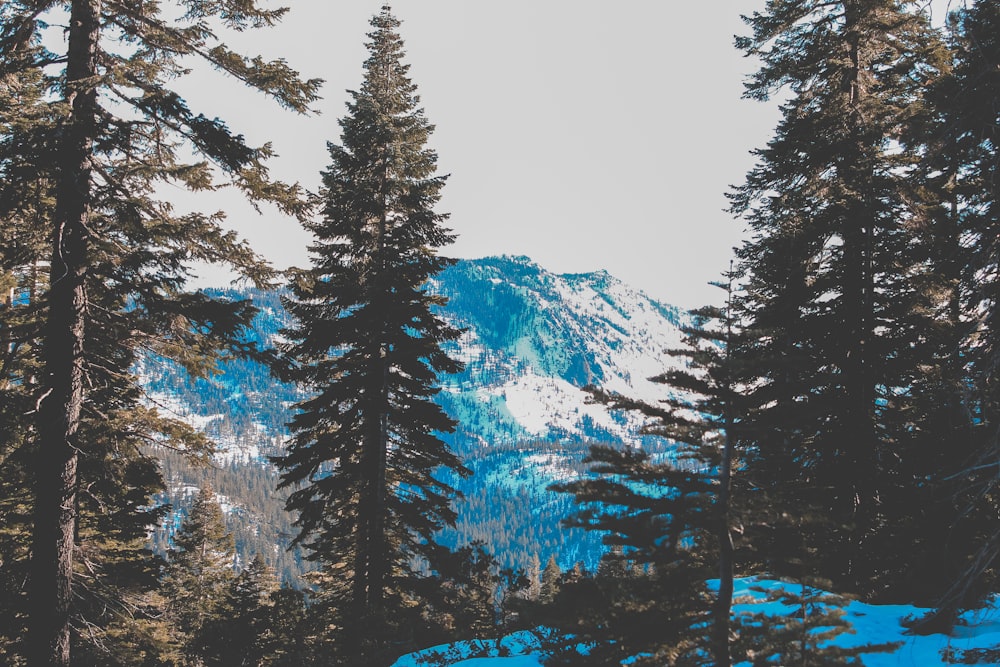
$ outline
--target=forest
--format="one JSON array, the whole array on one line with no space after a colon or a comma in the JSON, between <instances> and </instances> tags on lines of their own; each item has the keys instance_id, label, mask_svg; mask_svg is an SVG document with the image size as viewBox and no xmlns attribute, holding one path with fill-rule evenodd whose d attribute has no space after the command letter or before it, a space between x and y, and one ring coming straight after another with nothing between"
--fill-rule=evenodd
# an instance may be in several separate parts
<instances>
[{"instance_id":1,"label":"forest","mask_svg":"<svg viewBox=\"0 0 1000 667\"><path fill-rule=\"evenodd\" d=\"M730 214L749 231L718 281L719 301L690 312L683 345L664 352L663 401L651 402L588 385L592 401L646 418L649 449L588 442L586 473L550 487L568 500L539 519L586 531L605 548L598 564L567 567L532 552L526 566L501 552L506 526L458 526L457 503L489 504L475 478L484 461L514 455L503 447L467 461L448 443L461 425L436 402L440 379L463 369L450 351L464 333L447 319L448 299L435 291L435 277L456 262L445 253L456 238L437 206L447 182L427 141L433 131L409 72L399 21L388 5L372 16L360 86L351 91L339 138L328 138L329 161L317 193L270 175L271 145L253 145L224 120L193 110L174 85L193 67L213 68L294 114L310 114L324 82L303 77L286 62L234 51L219 35L267 29L289 11L254 0L5 0L0 12L0 664L20 667L322 665L387 667L411 651L463 639L498 639L520 629L538 632L547 665L855 665L893 646L877 641L849 648L830 640L851 630L841 608L849 600L927 608L906 622L911 634L947 633L999 591L1000 326L1000 3L967 0L936 25L925 3L902 0L771 0L748 16L734 46L758 64L745 83L745 98L780 101L780 121L743 182L729 190ZM267 366L288 393L267 398L258 387L229 387L251 397L253 414L226 414L222 424L272 419L267 400L292 403L287 440L262 452L274 467L240 478L213 468L214 434L178 417L154 400L157 372L209 379L223 362ZM311 234L311 265L279 272L228 226L222 212L184 211L164 195L179 188L202 194L225 186L296 221ZM258 290L278 288L289 323L271 340L253 335L253 319L267 303L188 285L194 262L225 265ZM255 537L227 529L225 499L235 483L261 498L280 493L290 514L272 517L282 538L247 558L235 554ZM734 614L736 582L753 574L798 585L769 593L791 612L780 616ZM183 470L203 470L187 490L187 511L175 515L162 498ZM1000 664L997 648L949 652L954 663ZM65 34L62 51L46 35L56 26Z\"/></svg>"}]
</instances>

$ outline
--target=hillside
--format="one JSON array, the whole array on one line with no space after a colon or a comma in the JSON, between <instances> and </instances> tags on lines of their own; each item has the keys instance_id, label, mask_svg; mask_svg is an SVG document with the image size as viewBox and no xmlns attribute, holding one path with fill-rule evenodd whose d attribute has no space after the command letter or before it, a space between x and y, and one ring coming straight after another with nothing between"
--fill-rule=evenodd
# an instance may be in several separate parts
<instances>
[{"instance_id":1,"label":"hillside","mask_svg":"<svg viewBox=\"0 0 1000 667\"><path fill-rule=\"evenodd\" d=\"M464 494L456 528L442 536L446 544L485 539L505 564L525 565L536 552L543 561L554 553L565 568L578 561L593 566L601 549L598 536L564 530L558 523L572 507L569 498L545 490L551 482L578 473L578 462L591 442L609 442L663 449L666 444L640 435L641 422L634 415L614 414L590 402L582 387L590 383L655 402L663 389L647 380L670 362L664 351L679 344L681 313L634 290L605 272L556 276L522 256L460 261L439 275L432 287L450 299L444 315L466 331L452 353L467 364L463 372L441 379L440 404L460 425L446 438L475 474L467 480L454 480ZM220 445L211 470L192 470L175 456L165 456L170 491L168 500L183 512L190 501L191 489L207 482L226 497L231 509L227 516L243 557L262 549L288 580L303 570L297 554L284 554L292 532L288 517L281 514L282 497L269 488L277 478L266 457L280 452L291 405L301 397L295 388L280 384L261 366L247 360L225 364L213 379L189 382L178 368L149 359L140 370L153 402L208 432ZM288 322L278 294L249 290L221 290L231 298L252 298L259 310L253 338L267 347ZM155 543L162 549L177 523L177 515L155 533Z\"/></svg>"}]
</instances>

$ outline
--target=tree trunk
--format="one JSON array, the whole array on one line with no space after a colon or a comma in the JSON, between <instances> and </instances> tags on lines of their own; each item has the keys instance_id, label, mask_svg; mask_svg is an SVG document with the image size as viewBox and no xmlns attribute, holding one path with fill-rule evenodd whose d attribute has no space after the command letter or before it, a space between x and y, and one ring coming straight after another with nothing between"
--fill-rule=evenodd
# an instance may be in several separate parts
<instances>
[{"instance_id":1,"label":"tree trunk","mask_svg":"<svg viewBox=\"0 0 1000 667\"><path fill-rule=\"evenodd\" d=\"M96 134L97 100L95 82L100 21L100 0L74 0L71 10L67 67L66 100L71 110L60 137L56 211L52 233L52 254L47 318L43 344L45 364L44 394L39 406L38 421L39 448L35 466L35 513L29 596L29 664L33 667L68 667L70 663L70 612L72 596L73 560L77 515L77 463L80 444L77 440L83 401L85 321L89 234L87 225L91 198L92 145Z\"/></svg>"},{"instance_id":2,"label":"tree trunk","mask_svg":"<svg viewBox=\"0 0 1000 667\"><path fill-rule=\"evenodd\" d=\"M724 443L720 465L718 502L719 522L718 526L719 556L719 591L717 596L713 632L713 655L716 667L730 667L733 661L730 648L731 614L734 585L734 547L731 529L731 506L734 410L732 369L733 329L733 288L734 274L732 260L729 265L725 319L726 334L723 354L725 372L721 389L725 397L723 408Z\"/></svg>"},{"instance_id":3,"label":"tree trunk","mask_svg":"<svg viewBox=\"0 0 1000 667\"><path fill-rule=\"evenodd\" d=\"M845 327L848 337L842 369L846 403L843 419L845 425L844 440L848 454L840 477L850 481L842 490L841 507L846 510L845 516L851 523L845 575L851 588L870 585L871 569L865 556L866 542L877 522L878 506L877 436L875 408L875 371L871 352L874 333L874 264L876 215L874 196L871 191L874 181L870 147L866 142L864 106L867 93L863 79L862 44L864 33L860 26L863 2L846 2L846 34L851 64L850 75L845 78L843 91L850 114L848 120L856 137L853 144L843 157L842 167L845 182L854 195L844 210L844 279Z\"/></svg>"},{"instance_id":4,"label":"tree trunk","mask_svg":"<svg viewBox=\"0 0 1000 667\"><path fill-rule=\"evenodd\" d=\"M734 548L730 525L730 504L732 451L731 420L727 414L725 440L720 470L719 511L720 516L719 529L719 589L716 602L715 619L713 627L714 638L713 655L716 667L730 667L732 663L729 640L730 632L730 620L734 587Z\"/></svg>"}]
</instances>

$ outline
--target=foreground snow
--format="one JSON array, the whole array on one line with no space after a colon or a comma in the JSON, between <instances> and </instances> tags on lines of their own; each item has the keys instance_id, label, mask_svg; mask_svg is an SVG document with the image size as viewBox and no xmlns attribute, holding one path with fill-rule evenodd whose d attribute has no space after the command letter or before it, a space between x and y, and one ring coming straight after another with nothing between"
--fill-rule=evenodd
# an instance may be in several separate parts
<instances>
[{"instance_id":1,"label":"foreground snow","mask_svg":"<svg viewBox=\"0 0 1000 667\"><path fill-rule=\"evenodd\" d=\"M420 667L460 665L464 667L538 667L542 666L539 639L532 632L518 632L498 640L473 640L433 647L401 657L391 667Z\"/></svg>"},{"instance_id":2,"label":"foreground snow","mask_svg":"<svg viewBox=\"0 0 1000 667\"><path fill-rule=\"evenodd\" d=\"M845 606L846 617L853 626L854 632L840 635L835 642L846 648L870 643L900 642L900 646L892 652L868 654L862 658L866 667L940 667L954 664L945 661L943 654L946 649L959 652L974 649L987 649L1000 645L1000 612L993 606L963 615L961 623L951 635L936 634L924 636L907 635L901 621L922 616L928 609L905 605L875 605L854 601ZM460 666L465 667L538 667L543 664L539 639L529 632L519 632L499 640L476 640L434 647L401 657L392 667ZM755 589L773 590L781 587L794 592L795 585L765 579L748 578L736 581L735 591L738 604L734 604L734 614L765 612L779 615L784 610L780 602L765 602L766 593Z\"/></svg>"}]
</instances>

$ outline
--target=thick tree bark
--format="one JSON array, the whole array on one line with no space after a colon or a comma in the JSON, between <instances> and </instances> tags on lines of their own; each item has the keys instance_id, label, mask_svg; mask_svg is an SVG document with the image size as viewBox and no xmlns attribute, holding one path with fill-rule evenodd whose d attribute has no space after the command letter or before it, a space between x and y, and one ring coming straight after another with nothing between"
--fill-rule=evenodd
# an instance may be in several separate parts
<instances>
[{"instance_id":1,"label":"thick tree bark","mask_svg":"<svg viewBox=\"0 0 1000 667\"><path fill-rule=\"evenodd\" d=\"M67 68L66 100L71 110L61 137L56 209L52 233L52 257L44 347L46 390L39 405L38 422L39 447L35 469L35 509L29 605L29 664L33 667L70 666L70 618L77 511L77 466L80 444L77 440L84 394L84 345L89 233L88 227L91 193L92 147L96 133L97 97L95 82L100 24L100 0L74 0L71 11Z\"/></svg>"}]
</instances>

